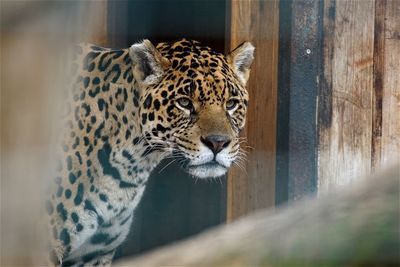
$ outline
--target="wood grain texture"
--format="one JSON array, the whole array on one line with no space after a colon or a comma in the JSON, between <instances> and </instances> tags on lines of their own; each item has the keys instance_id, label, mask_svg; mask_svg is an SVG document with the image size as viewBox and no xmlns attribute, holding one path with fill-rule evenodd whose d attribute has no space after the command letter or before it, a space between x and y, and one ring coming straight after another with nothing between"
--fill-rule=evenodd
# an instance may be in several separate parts
<instances>
[{"instance_id":1,"label":"wood grain texture","mask_svg":"<svg viewBox=\"0 0 400 267\"><path fill-rule=\"evenodd\" d=\"M385 37L388 39L400 39L400 1L398 0L387 0L386 17L385 33Z\"/></svg>"},{"instance_id":2,"label":"wood grain texture","mask_svg":"<svg viewBox=\"0 0 400 267\"><path fill-rule=\"evenodd\" d=\"M374 169L383 168L400 162L400 77L400 66L399 68L400 56L400 1L394 0L376 0L375 33L374 66L375 84L374 82L376 110L374 118L380 117L380 125L376 124L378 127L373 128L373 150L373 165Z\"/></svg>"},{"instance_id":3,"label":"wood grain texture","mask_svg":"<svg viewBox=\"0 0 400 267\"><path fill-rule=\"evenodd\" d=\"M396 0L387 0L386 14L385 19L385 31L384 64L383 86L382 109L382 130L381 153L381 167L384 167L395 164L400 165L400 1Z\"/></svg>"},{"instance_id":4,"label":"wood grain texture","mask_svg":"<svg viewBox=\"0 0 400 267\"><path fill-rule=\"evenodd\" d=\"M373 106L372 99L373 89L374 29L375 1L365 1L351 0L347 1L335 1L334 9L325 11L324 20L331 20L323 25L331 27L324 29L325 50L332 51L324 57L325 70L329 70L325 77L332 93L332 110L330 126L320 129L319 146L319 155L318 180L319 190L326 190L337 185L347 184L360 176L370 173L371 167L372 112ZM325 7L332 6L332 1L325 1Z\"/></svg>"},{"instance_id":5,"label":"wood grain texture","mask_svg":"<svg viewBox=\"0 0 400 267\"><path fill-rule=\"evenodd\" d=\"M230 38L228 45L230 50L245 41L251 41L256 48L255 57L252 67L248 88L250 96L247 124L243 134L248 139L247 144L250 148L242 147L249 152L245 171L235 167L229 172L228 183L227 221L231 221L256 209L275 206L275 164L276 128L277 76L278 34L279 26L278 19L279 9L277 0L270 1L230 1L230 28L229 32Z\"/></svg>"},{"instance_id":6,"label":"wood grain texture","mask_svg":"<svg viewBox=\"0 0 400 267\"><path fill-rule=\"evenodd\" d=\"M385 18L386 14L387 0L375 0L375 11L374 42L373 72L374 88L372 98L373 98L372 102L373 106L372 113L372 123L371 158L371 166L373 170L380 168L381 156L382 120L382 107L384 68L385 60Z\"/></svg>"},{"instance_id":7,"label":"wood grain texture","mask_svg":"<svg viewBox=\"0 0 400 267\"><path fill-rule=\"evenodd\" d=\"M288 201L296 201L307 195L314 194L317 189L317 163L316 150L317 144L316 117L318 90L318 76L320 75L321 63L321 39L322 33L320 15L321 17L321 2L313 0L305 0L301 1L292 1L292 6L290 42L290 50L285 53L290 53L290 67L286 70L280 70L280 79L287 79L291 82L288 87L280 87L279 91L288 90L288 104L282 108L288 109L289 115L287 123L288 125L288 138L286 142L288 143L287 157L288 165ZM285 60L280 53L279 60ZM289 72L289 76L281 74ZM277 175L277 179L282 178Z\"/></svg>"},{"instance_id":8,"label":"wood grain texture","mask_svg":"<svg viewBox=\"0 0 400 267\"><path fill-rule=\"evenodd\" d=\"M382 104L382 129L381 162L381 167L386 167L395 164L400 165L400 39L387 39L385 47L385 62L384 85ZM396 18L400 21L400 16Z\"/></svg>"},{"instance_id":9,"label":"wood grain texture","mask_svg":"<svg viewBox=\"0 0 400 267\"><path fill-rule=\"evenodd\" d=\"M382 103L382 127L381 166L384 167L395 164L400 165L400 34L398 38L388 38L385 42L385 61L384 84ZM398 25L400 25L400 2L397 2L398 4L396 8L388 6L387 13L387 22L389 22L387 26L388 31L391 31L390 24L392 21L396 20ZM391 17L395 14L392 11L397 8L398 11L396 17Z\"/></svg>"}]
</instances>

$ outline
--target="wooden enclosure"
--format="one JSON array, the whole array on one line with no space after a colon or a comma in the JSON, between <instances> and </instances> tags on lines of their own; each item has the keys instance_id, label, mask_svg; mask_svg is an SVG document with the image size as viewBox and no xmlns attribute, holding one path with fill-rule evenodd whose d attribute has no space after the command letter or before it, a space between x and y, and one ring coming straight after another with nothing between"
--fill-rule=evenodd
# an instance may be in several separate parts
<instances>
[{"instance_id":1,"label":"wooden enclosure","mask_svg":"<svg viewBox=\"0 0 400 267\"><path fill-rule=\"evenodd\" d=\"M243 41L250 41L257 47L249 84L250 102L246 128L242 135L248 139L244 148L249 154L245 170L233 167L221 184L196 184L185 174L176 170L176 166L172 165L161 174L155 173L151 179L143 201L138 211L131 235L121 255L136 253L194 234L213 225L232 221L257 209L268 208L341 185L345 185L382 167L399 163L400 143L399 77L400 49L400 1L394 0L322 0L313 0L195 1L170 1L108 1L107 5L103 3L106 25L92 39L106 46L125 47L143 38L148 38L155 42L173 40L182 37L194 38L222 52L228 52Z\"/></svg>"},{"instance_id":2,"label":"wooden enclosure","mask_svg":"<svg viewBox=\"0 0 400 267\"><path fill-rule=\"evenodd\" d=\"M2 188L2 199L19 198L8 184L17 176L21 178L17 185L26 186L34 168L50 169L51 162L40 164L45 157L35 151L50 145L48 134L53 113L46 108L56 106L62 101L52 82L39 80L55 72L58 55L68 43L89 42L112 48L125 48L146 38L155 43L175 40L184 37L197 40L221 53L227 53L244 41L251 41L257 49L248 85L250 99L246 126L241 136L248 139L242 148L249 153L244 169L232 167L227 176L218 181L202 180L195 181L175 164L165 161L152 173L142 200L137 210L128 240L119 250L116 257L138 254L197 234L210 227L232 222L259 209L271 208L341 186L346 187L354 181L380 169L394 165L394 175L400 174L400 0L150 0L67 1L51 4L20 0L13 9L4 9L4 3L11 5L12 1L1 3L2 62L11 63L2 65L2 108L1 141L2 175L9 179ZM23 232L6 230L8 240L20 239L13 246L34 244L37 233L24 225L23 229L36 236L28 240ZM10 219L8 224L13 227L13 220L26 222L9 205ZM28 163L22 169L19 161ZM47 21L45 29L39 22ZM41 173L37 171L37 177L43 179ZM31 178L33 185L38 181ZM12 76L11 70L19 76ZM25 75L20 79L21 70Z\"/></svg>"},{"instance_id":3,"label":"wooden enclosure","mask_svg":"<svg viewBox=\"0 0 400 267\"><path fill-rule=\"evenodd\" d=\"M324 36L323 56L324 56L321 90L319 97L321 105L318 111L319 148L318 153L318 185L321 190L329 189L331 186L347 184L358 177L367 175L373 170L399 163L400 151L400 21L400 2L396 0L354 1L340 1L326 0L324 4L323 28Z\"/></svg>"},{"instance_id":4,"label":"wooden enclosure","mask_svg":"<svg viewBox=\"0 0 400 267\"><path fill-rule=\"evenodd\" d=\"M399 65L400 59L399 46L400 1L395 0L368 0L364 1L352 0L347 1L333 0L318 1L307 0L303 1L280 1L280 18L285 17L286 21L281 20L280 39L278 101L277 154L277 203L298 199L305 195L327 190L340 185L345 186L362 176L391 165L399 165L400 145Z\"/></svg>"}]
</instances>

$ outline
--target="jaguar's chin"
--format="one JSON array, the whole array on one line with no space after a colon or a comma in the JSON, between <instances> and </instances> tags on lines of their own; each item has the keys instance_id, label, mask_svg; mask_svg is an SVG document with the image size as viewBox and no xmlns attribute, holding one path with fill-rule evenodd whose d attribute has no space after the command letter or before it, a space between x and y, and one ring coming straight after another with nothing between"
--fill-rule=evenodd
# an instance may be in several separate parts
<instances>
[{"instance_id":1,"label":"jaguar's chin","mask_svg":"<svg viewBox=\"0 0 400 267\"><path fill-rule=\"evenodd\" d=\"M205 164L197 165L191 165L187 167L187 172L191 175L201 179L208 178L213 178L220 177L226 174L228 168L216 162L210 162Z\"/></svg>"}]
</instances>

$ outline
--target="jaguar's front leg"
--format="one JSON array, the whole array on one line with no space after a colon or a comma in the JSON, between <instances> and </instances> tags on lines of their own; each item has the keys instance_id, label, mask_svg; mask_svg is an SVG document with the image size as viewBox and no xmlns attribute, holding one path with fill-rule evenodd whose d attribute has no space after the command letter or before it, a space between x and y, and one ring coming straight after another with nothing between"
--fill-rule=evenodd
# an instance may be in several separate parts
<instances>
[{"instance_id":1,"label":"jaguar's front leg","mask_svg":"<svg viewBox=\"0 0 400 267\"><path fill-rule=\"evenodd\" d=\"M49 257L50 266L64 266L64 262L69 261L69 259L73 259L82 252L78 249L98 230L98 220L97 215L93 210L88 210L81 206L76 206L67 210L62 203L58 203L53 214L50 227L51 244L52 248Z\"/></svg>"}]
</instances>

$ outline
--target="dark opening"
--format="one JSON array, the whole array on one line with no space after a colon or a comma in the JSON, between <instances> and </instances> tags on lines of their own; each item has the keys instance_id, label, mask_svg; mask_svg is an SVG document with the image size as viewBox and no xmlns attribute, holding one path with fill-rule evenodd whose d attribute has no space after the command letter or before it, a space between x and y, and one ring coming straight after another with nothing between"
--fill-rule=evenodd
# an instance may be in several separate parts
<instances>
[{"instance_id":1,"label":"dark opening","mask_svg":"<svg viewBox=\"0 0 400 267\"><path fill-rule=\"evenodd\" d=\"M140 253L154 248L198 233L205 229L225 221L226 205L226 179L216 180L196 180L180 170L177 164L172 163L166 167L169 161L164 161L153 173L149 179L144 195L135 213L134 219L129 237L116 254L116 258ZM108 34L109 46L116 48L125 48L143 39L149 39L154 44L164 41L173 41L184 37L197 40L219 52L223 52L225 47L226 7L226 1L182 0L136 0L132 1L110 1L108 5Z\"/></svg>"}]
</instances>

